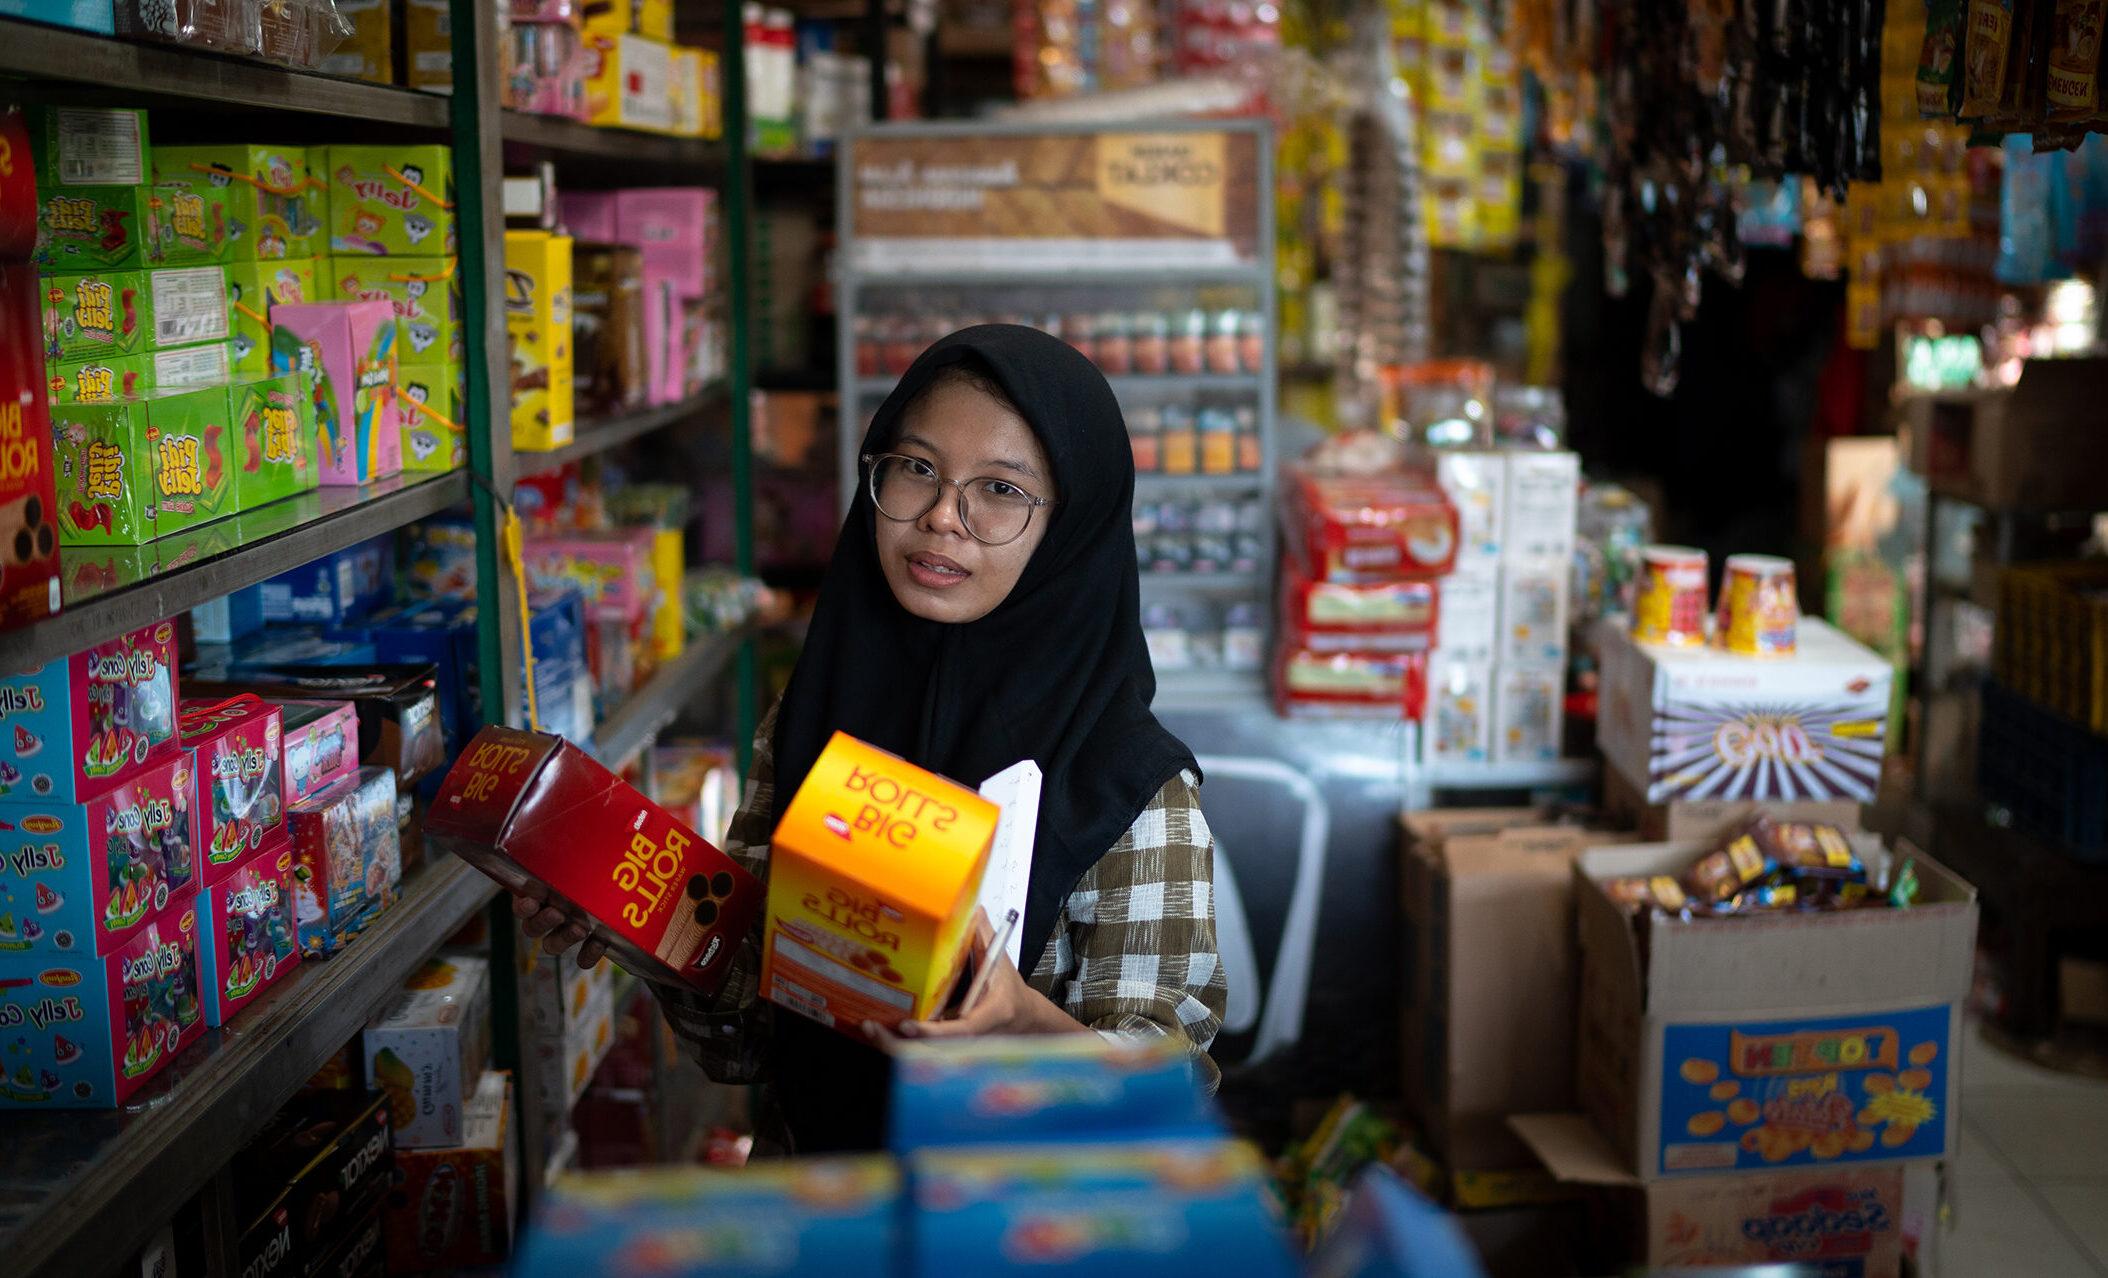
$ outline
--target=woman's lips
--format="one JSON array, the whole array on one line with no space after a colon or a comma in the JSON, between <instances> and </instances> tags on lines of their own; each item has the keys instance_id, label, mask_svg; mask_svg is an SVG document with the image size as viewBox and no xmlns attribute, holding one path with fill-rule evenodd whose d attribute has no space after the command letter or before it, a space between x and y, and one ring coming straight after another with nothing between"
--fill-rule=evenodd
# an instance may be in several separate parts
<instances>
[{"instance_id":1,"label":"woman's lips","mask_svg":"<svg viewBox=\"0 0 2108 1278\"><path fill-rule=\"evenodd\" d=\"M917 584L929 589L947 589L961 584L971 576L970 572L946 557L938 554L920 552L909 556L907 560L911 576Z\"/></svg>"}]
</instances>

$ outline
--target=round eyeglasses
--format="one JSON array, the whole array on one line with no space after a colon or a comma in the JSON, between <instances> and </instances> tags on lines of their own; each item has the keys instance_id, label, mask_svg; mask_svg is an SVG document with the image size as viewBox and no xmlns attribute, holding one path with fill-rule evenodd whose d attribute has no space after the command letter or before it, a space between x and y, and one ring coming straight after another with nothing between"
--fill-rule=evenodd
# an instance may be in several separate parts
<instances>
[{"instance_id":1,"label":"round eyeglasses","mask_svg":"<svg viewBox=\"0 0 2108 1278\"><path fill-rule=\"evenodd\" d=\"M1038 497L1005 480L988 476L961 481L943 478L928 460L899 454L865 454L861 460L869 469L868 487L879 512L895 522L915 522L934 508L947 484L959 489L958 513L966 532L984 544L998 546L1013 542L1024 534L1037 507L1055 504L1053 499Z\"/></svg>"}]
</instances>

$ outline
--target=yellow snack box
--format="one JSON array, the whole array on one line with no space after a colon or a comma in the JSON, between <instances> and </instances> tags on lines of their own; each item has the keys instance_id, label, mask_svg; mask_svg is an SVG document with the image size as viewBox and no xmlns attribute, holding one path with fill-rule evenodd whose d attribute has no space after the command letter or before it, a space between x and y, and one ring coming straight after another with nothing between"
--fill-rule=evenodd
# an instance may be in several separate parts
<instances>
[{"instance_id":1,"label":"yellow snack box","mask_svg":"<svg viewBox=\"0 0 2108 1278\"><path fill-rule=\"evenodd\" d=\"M704 101L704 50L675 46L670 49L668 88L671 106L670 132L677 136L703 137L706 115Z\"/></svg>"},{"instance_id":2,"label":"yellow snack box","mask_svg":"<svg viewBox=\"0 0 2108 1278\"><path fill-rule=\"evenodd\" d=\"M770 1000L859 1039L865 1020L891 1027L904 1020L930 1018L948 1002L970 950L972 920L999 814L998 806L969 789L837 731L792 799L772 841L762 988Z\"/></svg>"},{"instance_id":3,"label":"yellow snack box","mask_svg":"<svg viewBox=\"0 0 2108 1278\"><path fill-rule=\"evenodd\" d=\"M645 37L670 44L675 38L675 17L673 0L637 0L634 9L634 30Z\"/></svg>"},{"instance_id":4,"label":"yellow snack box","mask_svg":"<svg viewBox=\"0 0 2108 1278\"><path fill-rule=\"evenodd\" d=\"M672 130L674 110L671 92L671 46L639 35L587 33L584 40L588 66L585 91L588 123L664 133Z\"/></svg>"},{"instance_id":5,"label":"yellow snack box","mask_svg":"<svg viewBox=\"0 0 2108 1278\"><path fill-rule=\"evenodd\" d=\"M571 442L574 436L574 364L572 338L572 238L541 231L507 231L506 240L507 301L506 306L512 380L511 416L513 448L546 452Z\"/></svg>"},{"instance_id":6,"label":"yellow snack box","mask_svg":"<svg viewBox=\"0 0 2108 1278\"><path fill-rule=\"evenodd\" d=\"M655 577L662 585L659 601L653 612L653 638L656 655L663 662L679 655L685 646L686 634L685 610L680 587L686 572L684 538L681 529L661 529L655 533L652 556Z\"/></svg>"},{"instance_id":7,"label":"yellow snack box","mask_svg":"<svg viewBox=\"0 0 2108 1278\"><path fill-rule=\"evenodd\" d=\"M405 81L409 87L438 92L452 92L452 64L450 10L447 0L405 0L403 8Z\"/></svg>"}]
</instances>

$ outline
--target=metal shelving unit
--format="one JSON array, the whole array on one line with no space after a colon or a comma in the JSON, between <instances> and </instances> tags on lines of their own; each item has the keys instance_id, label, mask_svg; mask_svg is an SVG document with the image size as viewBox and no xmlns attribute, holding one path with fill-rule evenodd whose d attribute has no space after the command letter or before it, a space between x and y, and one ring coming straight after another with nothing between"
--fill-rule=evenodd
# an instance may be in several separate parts
<instances>
[{"instance_id":1,"label":"metal shelving unit","mask_svg":"<svg viewBox=\"0 0 2108 1278\"><path fill-rule=\"evenodd\" d=\"M259 1127L394 995L426 956L497 894L491 881L461 861L444 857L406 879L401 899L336 957L302 963L226 1029L210 1031L126 1110L0 1114L0 1183L9 1186L8 1206L0 1209L0 1247L10 1274L113 1274L184 1202L203 1188Z\"/></svg>"},{"instance_id":2,"label":"metal shelving unit","mask_svg":"<svg viewBox=\"0 0 2108 1278\"><path fill-rule=\"evenodd\" d=\"M686 703L715 682L751 635L745 630L695 637L681 654L665 664L619 708L603 720L590 743L592 754L612 770L621 770L675 717Z\"/></svg>"},{"instance_id":3,"label":"metal shelving unit","mask_svg":"<svg viewBox=\"0 0 2108 1278\"><path fill-rule=\"evenodd\" d=\"M596 455L665 428L691 421L728 404L724 382L707 387L701 394L672 404L652 407L616 416L582 420L576 424L574 442L548 452L522 452L514 454L516 477L524 478L550 473L571 462Z\"/></svg>"},{"instance_id":4,"label":"metal shelving unit","mask_svg":"<svg viewBox=\"0 0 2108 1278\"><path fill-rule=\"evenodd\" d=\"M663 169L674 166L692 171L723 168L726 152L722 142L698 138L675 137L627 129L596 127L571 120L505 109L499 112L499 134L508 147L545 152L557 158L599 159Z\"/></svg>"}]
</instances>

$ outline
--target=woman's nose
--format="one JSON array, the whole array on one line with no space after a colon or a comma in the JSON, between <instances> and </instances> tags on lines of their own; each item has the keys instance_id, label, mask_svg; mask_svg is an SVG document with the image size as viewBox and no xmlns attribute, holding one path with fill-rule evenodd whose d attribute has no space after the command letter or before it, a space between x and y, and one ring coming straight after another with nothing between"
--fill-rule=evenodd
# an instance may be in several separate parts
<instances>
[{"instance_id":1,"label":"woman's nose","mask_svg":"<svg viewBox=\"0 0 2108 1278\"><path fill-rule=\"evenodd\" d=\"M921 521L925 529L934 533L966 535L960 504L963 500L963 492L956 485L944 483L939 486L937 499Z\"/></svg>"}]
</instances>

